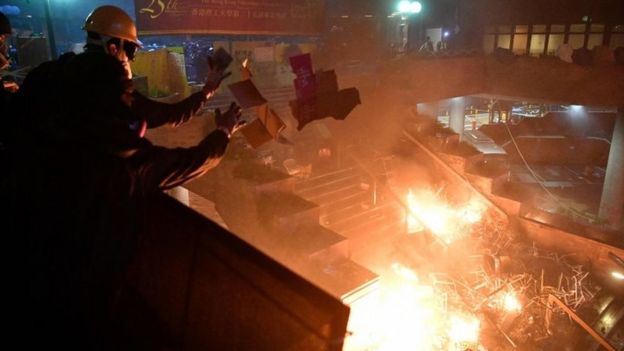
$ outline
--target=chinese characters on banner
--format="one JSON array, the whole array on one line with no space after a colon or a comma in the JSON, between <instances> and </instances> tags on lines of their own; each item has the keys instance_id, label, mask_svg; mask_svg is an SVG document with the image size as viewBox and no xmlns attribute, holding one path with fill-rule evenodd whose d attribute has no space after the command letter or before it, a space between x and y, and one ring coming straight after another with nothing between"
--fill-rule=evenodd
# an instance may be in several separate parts
<instances>
[{"instance_id":1,"label":"chinese characters on banner","mask_svg":"<svg viewBox=\"0 0 624 351\"><path fill-rule=\"evenodd\" d=\"M323 29L324 13L324 0L273 0L251 1L227 0L135 0L136 17L138 30L140 35L160 34L207 34L215 33L230 34L272 34L295 35L312 35L320 33Z\"/></svg>"}]
</instances>

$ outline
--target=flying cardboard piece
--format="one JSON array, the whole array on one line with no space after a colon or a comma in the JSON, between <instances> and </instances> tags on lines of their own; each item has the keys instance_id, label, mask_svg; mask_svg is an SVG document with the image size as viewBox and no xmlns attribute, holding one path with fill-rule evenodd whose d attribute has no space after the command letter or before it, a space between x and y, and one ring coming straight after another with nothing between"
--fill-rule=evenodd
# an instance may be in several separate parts
<instances>
[{"instance_id":1,"label":"flying cardboard piece","mask_svg":"<svg viewBox=\"0 0 624 351\"><path fill-rule=\"evenodd\" d=\"M314 73L310 54L299 55L290 57L289 59L293 72L296 76L294 83L296 95L297 99L308 99L313 97L317 90L316 83L316 77Z\"/></svg>"},{"instance_id":2,"label":"flying cardboard piece","mask_svg":"<svg viewBox=\"0 0 624 351\"><path fill-rule=\"evenodd\" d=\"M229 89L240 106L244 109L260 106L267 103L267 101L260 93L251 80L247 79L239 82L228 85Z\"/></svg>"},{"instance_id":3,"label":"flying cardboard piece","mask_svg":"<svg viewBox=\"0 0 624 351\"><path fill-rule=\"evenodd\" d=\"M216 65L217 69L222 70L220 71L225 71L232 61L233 59L231 55L222 47L219 47L212 55L208 56L208 62L212 65Z\"/></svg>"},{"instance_id":4,"label":"flying cardboard piece","mask_svg":"<svg viewBox=\"0 0 624 351\"><path fill-rule=\"evenodd\" d=\"M253 148L257 148L269 141L273 139L271 135L267 131L264 125L259 119L256 119L249 123L241 129L241 133L242 133L246 140Z\"/></svg>"},{"instance_id":5,"label":"flying cardboard piece","mask_svg":"<svg viewBox=\"0 0 624 351\"><path fill-rule=\"evenodd\" d=\"M282 136L281 133L286 127L285 123L280 118L273 110L268 107L268 103L258 107L257 110L258 118L242 129L242 132L248 142L252 147L256 148L271 140L275 140L281 143L290 144L290 141Z\"/></svg>"},{"instance_id":6,"label":"flying cardboard piece","mask_svg":"<svg viewBox=\"0 0 624 351\"><path fill-rule=\"evenodd\" d=\"M301 130L309 123L316 120L332 117L338 120L344 120L348 115L361 101L358 90L354 88L339 90L336 74L334 70L313 72L311 57L309 54L304 54L291 57L289 58L293 72L297 76L294 81L294 85L296 93L296 99L290 102L291 112L298 122L297 130Z\"/></svg>"},{"instance_id":7,"label":"flying cardboard piece","mask_svg":"<svg viewBox=\"0 0 624 351\"><path fill-rule=\"evenodd\" d=\"M352 87L352 88L343 89L339 91L323 93L317 95L316 100L317 113L321 118L328 117L332 117L338 120L344 120L355 107L361 103L359 92L357 89Z\"/></svg>"},{"instance_id":8,"label":"flying cardboard piece","mask_svg":"<svg viewBox=\"0 0 624 351\"><path fill-rule=\"evenodd\" d=\"M314 75L312 63L311 56L308 52L308 54L303 54L289 57L289 60L294 74L299 78L306 77Z\"/></svg>"},{"instance_id":9,"label":"flying cardboard piece","mask_svg":"<svg viewBox=\"0 0 624 351\"><path fill-rule=\"evenodd\" d=\"M290 105L293 116L297 119L298 123L297 129L301 130L308 124L313 121L331 117L338 120L344 120L348 115L357 105L361 103L359 92L356 88L349 88L338 91L318 94L313 98L306 100L294 100L290 101Z\"/></svg>"},{"instance_id":10,"label":"flying cardboard piece","mask_svg":"<svg viewBox=\"0 0 624 351\"><path fill-rule=\"evenodd\" d=\"M260 119L271 136L275 139L277 139L277 136L286 128L286 124L282 121L275 111L269 108L267 103L265 105L258 107L258 119Z\"/></svg>"}]
</instances>

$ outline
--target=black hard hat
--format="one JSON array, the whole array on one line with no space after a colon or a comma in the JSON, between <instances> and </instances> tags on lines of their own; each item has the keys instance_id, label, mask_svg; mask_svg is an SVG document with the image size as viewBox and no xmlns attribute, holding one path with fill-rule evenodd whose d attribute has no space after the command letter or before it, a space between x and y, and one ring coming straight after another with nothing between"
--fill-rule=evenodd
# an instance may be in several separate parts
<instances>
[{"instance_id":1,"label":"black hard hat","mask_svg":"<svg viewBox=\"0 0 624 351\"><path fill-rule=\"evenodd\" d=\"M1 12L0 13L0 34L11 34L12 32L10 23L7 17Z\"/></svg>"}]
</instances>

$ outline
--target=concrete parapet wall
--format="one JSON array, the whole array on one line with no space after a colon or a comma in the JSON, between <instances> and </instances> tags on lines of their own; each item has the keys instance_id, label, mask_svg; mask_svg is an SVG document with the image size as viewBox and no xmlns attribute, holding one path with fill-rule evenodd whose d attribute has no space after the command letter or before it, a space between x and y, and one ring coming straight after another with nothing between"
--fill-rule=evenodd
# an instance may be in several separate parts
<instances>
[{"instance_id":1,"label":"concrete parapet wall","mask_svg":"<svg viewBox=\"0 0 624 351\"><path fill-rule=\"evenodd\" d=\"M149 217L140 240L136 265L133 270L133 283L153 314L169 343L185 350L341 350L350 309L340 301L233 235L189 209L164 196L159 196L151 202L148 213Z\"/></svg>"},{"instance_id":2,"label":"concrete parapet wall","mask_svg":"<svg viewBox=\"0 0 624 351\"><path fill-rule=\"evenodd\" d=\"M403 101L409 100L414 103L436 101L453 97L480 94L487 94L554 102L566 104L617 106L624 102L624 66L614 64L585 66L563 62L557 58L537 58L518 56L512 62L506 63L499 62L494 56L475 56L469 57L434 58L420 60L405 58L388 63L381 71L381 87L384 92L394 96L403 96Z\"/></svg>"},{"instance_id":3,"label":"concrete parapet wall","mask_svg":"<svg viewBox=\"0 0 624 351\"><path fill-rule=\"evenodd\" d=\"M624 66L608 65L582 66L561 61L557 58L543 58L517 57L514 62L507 64L499 62L492 56L486 58L485 63L486 80L484 93L516 97L523 97L541 100L555 101L567 104L620 106L624 100Z\"/></svg>"},{"instance_id":4,"label":"concrete parapet wall","mask_svg":"<svg viewBox=\"0 0 624 351\"><path fill-rule=\"evenodd\" d=\"M409 91L410 95L414 102L421 102L434 101L451 97L482 93L485 88L485 63L482 57L459 57L455 58L413 60L409 58L391 62L382 72L382 85L392 90Z\"/></svg>"}]
</instances>

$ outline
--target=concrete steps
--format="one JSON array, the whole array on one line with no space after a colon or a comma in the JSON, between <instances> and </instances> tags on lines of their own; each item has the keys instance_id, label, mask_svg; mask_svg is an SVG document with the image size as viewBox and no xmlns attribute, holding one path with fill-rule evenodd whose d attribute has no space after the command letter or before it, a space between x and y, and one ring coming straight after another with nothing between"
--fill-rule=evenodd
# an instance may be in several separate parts
<instances>
[{"instance_id":1,"label":"concrete steps","mask_svg":"<svg viewBox=\"0 0 624 351\"><path fill-rule=\"evenodd\" d=\"M347 168L316 177L295 185L295 193L309 201L320 205L320 224L348 239L349 247L349 257L365 257L380 242L390 243L405 234L404 211L400 205L389 197L377 196L377 203L373 205L373 191L370 177L361 170L356 168ZM371 164L369 169L378 169Z\"/></svg>"}]
</instances>

